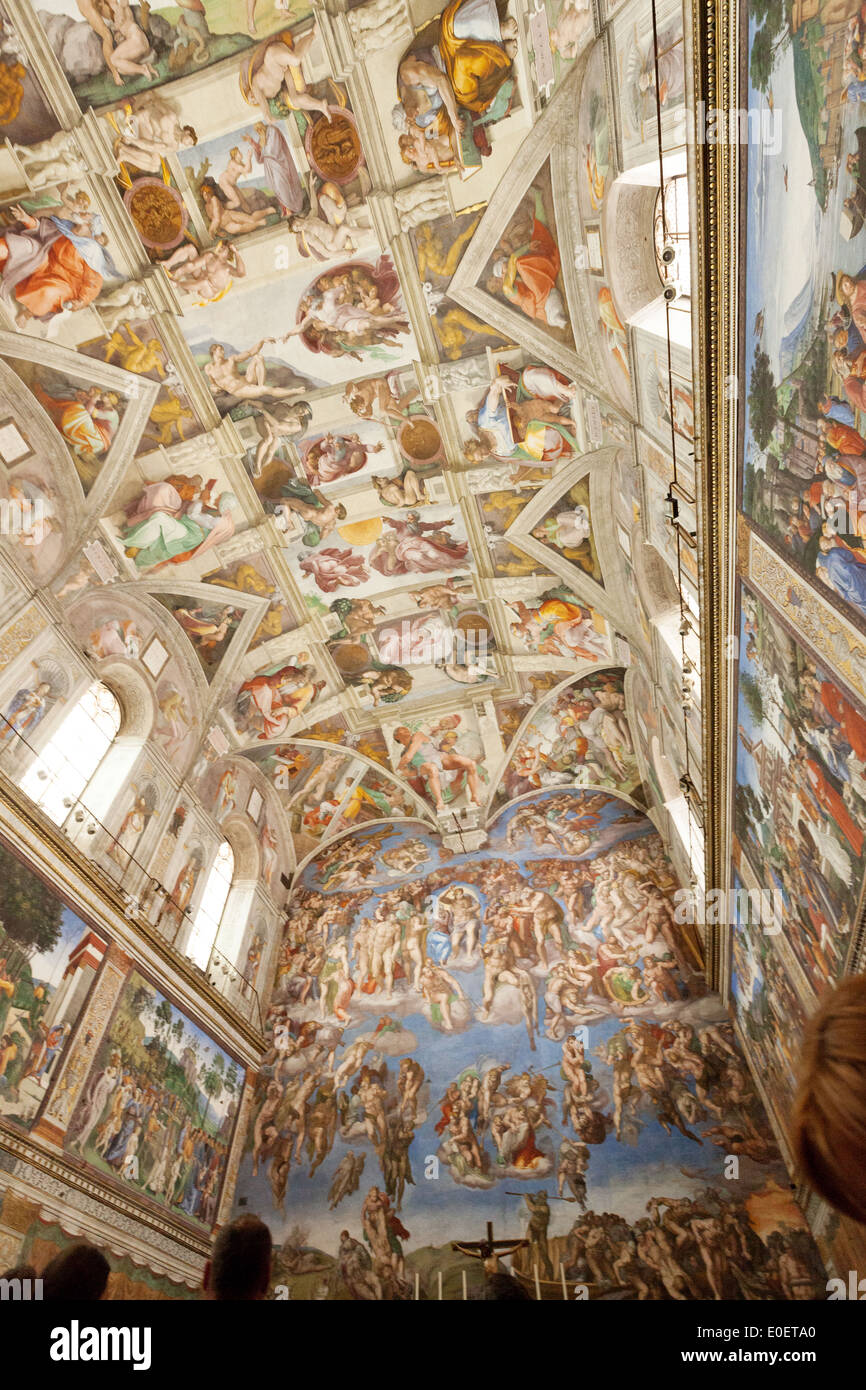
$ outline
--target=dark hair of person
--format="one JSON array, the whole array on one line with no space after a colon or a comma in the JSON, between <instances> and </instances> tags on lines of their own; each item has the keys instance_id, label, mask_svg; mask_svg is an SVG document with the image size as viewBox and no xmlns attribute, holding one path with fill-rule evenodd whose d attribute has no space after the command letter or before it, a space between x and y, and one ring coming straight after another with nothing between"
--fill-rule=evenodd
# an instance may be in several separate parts
<instances>
[{"instance_id":1,"label":"dark hair of person","mask_svg":"<svg viewBox=\"0 0 866 1390\"><path fill-rule=\"evenodd\" d=\"M205 1271L205 1288L212 1298L219 1300L253 1300L265 1298L271 1274L272 1240L268 1227L256 1216L246 1215L237 1219L220 1231L214 1240L211 1259Z\"/></svg>"},{"instance_id":2,"label":"dark hair of person","mask_svg":"<svg viewBox=\"0 0 866 1390\"><path fill-rule=\"evenodd\" d=\"M520 1281L507 1272L486 1273L483 1299L494 1301L533 1301L531 1295Z\"/></svg>"},{"instance_id":3,"label":"dark hair of person","mask_svg":"<svg viewBox=\"0 0 866 1390\"><path fill-rule=\"evenodd\" d=\"M110 1272L110 1266L104 1255L95 1247L85 1242L79 1242L68 1247L53 1258L42 1272L43 1301L98 1301L103 1297Z\"/></svg>"}]
</instances>

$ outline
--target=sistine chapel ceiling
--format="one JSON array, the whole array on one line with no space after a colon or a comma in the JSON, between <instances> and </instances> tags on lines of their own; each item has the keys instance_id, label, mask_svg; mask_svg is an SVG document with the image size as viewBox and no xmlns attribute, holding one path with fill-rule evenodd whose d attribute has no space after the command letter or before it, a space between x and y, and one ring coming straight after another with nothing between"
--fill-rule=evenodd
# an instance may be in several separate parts
<instances>
[{"instance_id":1,"label":"sistine chapel ceiling","mask_svg":"<svg viewBox=\"0 0 866 1390\"><path fill-rule=\"evenodd\" d=\"M682 148L658 163L684 100L681 14L666 10L662 100L642 8L624 3L609 20L582 3L429 5L386 0L356 6L265 3L130 7L118 0L8 0L3 9L0 330L2 493L22 521L2 542L8 611L34 604L46 621L42 645L27 654L55 715L71 690L51 643L72 644L79 672L135 671L134 694L154 707L151 751L165 783L184 788L211 815L258 789L287 876L326 838L365 821L415 816L442 833L477 833L496 804L526 791L564 783L617 789L652 811L686 857L668 813L688 758L689 724L681 716L680 588L695 594L697 571L681 565L664 504L676 466L688 483L693 435L687 268L658 256L685 167ZM569 736L544 719L553 693L574 687L585 705ZM591 715L629 710L613 747ZM680 313L664 315L666 284Z\"/></svg>"}]
</instances>

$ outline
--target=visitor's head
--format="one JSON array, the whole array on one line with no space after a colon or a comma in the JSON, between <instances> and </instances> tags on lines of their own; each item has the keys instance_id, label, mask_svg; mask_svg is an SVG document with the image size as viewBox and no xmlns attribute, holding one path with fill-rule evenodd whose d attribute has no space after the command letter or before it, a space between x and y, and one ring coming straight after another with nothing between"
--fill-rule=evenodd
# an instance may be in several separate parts
<instances>
[{"instance_id":1,"label":"visitor's head","mask_svg":"<svg viewBox=\"0 0 866 1390\"><path fill-rule=\"evenodd\" d=\"M52 1259L42 1273L43 1301L100 1301L104 1296L110 1270L109 1262L98 1249L86 1242L79 1242L70 1246Z\"/></svg>"},{"instance_id":2,"label":"visitor's head","mask_svg":"<svg viewBox=\"0 0 866 1390\"><path fill-rule=\"evenodd\" d=\"M237 1219L220 1231L214 1240L211 1259L206 1263L203 1284L206 1295L214 1301L250 1301L263 1300L266 1296L271 1276L272 1240L268 1227L256 1216L246 1215Z\"/></svg>"},{"instance_id":3,"label":"visitor's head","mask_svg":"<svg viewBox=\"0 0 866 1390\"><path fill-rule=\"evenodd\" d=\"M846 979L826 995L805 1028L799 1071L799 1083L793 1111L793 1139L796 1154L806 1179L833 1207L859 1222L866 1223L866 976L860 975Z\"/></svg>"},{"instance_id":4,"label":"visitor's head","mask_svg":"<svg viewBox=\"0 0 866 1390\"><path fill-rule=\"evenodd\" d=\"M482 1298L487 1301L531 1301L531 1296L525 1287L507 1271L494 1252L484 1260L485 1283Z\"/></svg>"}]
</instances>

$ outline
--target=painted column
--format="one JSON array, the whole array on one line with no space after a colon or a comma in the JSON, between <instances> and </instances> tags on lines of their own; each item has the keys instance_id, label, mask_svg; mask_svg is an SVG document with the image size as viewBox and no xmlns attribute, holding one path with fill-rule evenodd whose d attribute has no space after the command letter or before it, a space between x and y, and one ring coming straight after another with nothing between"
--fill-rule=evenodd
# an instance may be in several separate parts
<instances>
[{"instance_id":1,"label":"painted column","mask_svg":"<svg viewBox=\"0 0 866 1390\"><path fill-rule=\"evenodd\" d=\"M32 1131L33 1135L57 1146L62 1147L68 1125L96 1056L132 962L113 942L108 948L91 997L65 1050L61 1066L43 1111Z\"/></svg>"},{"instance_id":2,"label":"painted column","mask_svg":"<svg viewBox=\"0 0 866 1390\"><path fill-rule=\"evenodd\" d=\"M230 1220L234 1199L234 1195L240 1163L243 1156L246 1137L250 1122L253 1098L258 1073L248 1071L242 1093L236 1121L218 1209L216 1228L220 1228Z\"/></svg>"}]
</instances>

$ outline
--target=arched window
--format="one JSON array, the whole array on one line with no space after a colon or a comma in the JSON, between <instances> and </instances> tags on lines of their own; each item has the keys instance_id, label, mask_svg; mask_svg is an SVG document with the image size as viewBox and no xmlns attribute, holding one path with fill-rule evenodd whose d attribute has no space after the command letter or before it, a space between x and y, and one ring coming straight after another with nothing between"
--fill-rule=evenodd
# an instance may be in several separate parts
<instances>
[{"instance_id":1,"label":"arched window","mask_svg":"<svg viewBox=\"0 0 866 1390\"><path fill-rule=\"evenodd\" d=\"M223 841L219 847L205 886L185 952L201 969L206 969L209 961L234 876L234 855L228 841Z\"/></svg>"},{"instance_id":2,"label":"arched window","mask_svg":"<svg viewBox=\"0 0 866 1390\"><path fill-rule=\"evenodd\" d=\"M39 755L20 779L20 787L59 826L65 821L73 804L81 798L102 760L119 732L122 718L121 708L112 691L100 681L93 683L67 714Z\"/></svg>"}]
</instances>

